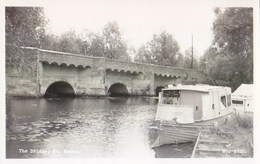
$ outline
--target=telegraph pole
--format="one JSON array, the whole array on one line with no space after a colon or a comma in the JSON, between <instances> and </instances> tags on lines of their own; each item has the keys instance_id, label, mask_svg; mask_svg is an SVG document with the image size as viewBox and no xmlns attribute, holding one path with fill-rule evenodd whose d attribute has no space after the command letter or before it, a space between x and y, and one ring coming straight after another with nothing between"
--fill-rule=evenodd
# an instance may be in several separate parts
<instances>
[{"instance_id":1,"label":"telegraph pole","mask_svg":"<svg viewBox=\"0 0 260 164\"><path fill-rule=\"evenodd\" d=\"M191 54L191 69L193 69L193 34L192 36L192 41Z\"/></svg>"}]
</instances>

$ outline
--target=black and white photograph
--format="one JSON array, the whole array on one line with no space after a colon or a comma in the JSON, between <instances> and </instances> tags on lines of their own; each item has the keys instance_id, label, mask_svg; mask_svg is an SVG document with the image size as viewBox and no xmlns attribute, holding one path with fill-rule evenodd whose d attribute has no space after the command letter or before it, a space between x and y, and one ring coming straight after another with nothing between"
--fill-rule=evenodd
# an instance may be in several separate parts
<instances>
[{"instance_id":1,"label":"black and white photograph","mask_svg":"<svg viewBox=\"0 0 260 164\"><path fill-rule=\"evenodd\" d=\"M3 61L5 66L5 82L3 91L5 106L3 119L5 123L4 132L6 160L15 159L101 159L113 158L154 159L175 159L206 158L251 159L255 157L254 116L255 108L255 62L256 48L255 21L259 8L257 1L244 1L240 4L232 0L221 3L212 0L206 1L182 0L122 0L79 0L77 1L59 1L51 3L28 4L18 3L4 4L4 51Z\"/></svg>"}]
</instances>

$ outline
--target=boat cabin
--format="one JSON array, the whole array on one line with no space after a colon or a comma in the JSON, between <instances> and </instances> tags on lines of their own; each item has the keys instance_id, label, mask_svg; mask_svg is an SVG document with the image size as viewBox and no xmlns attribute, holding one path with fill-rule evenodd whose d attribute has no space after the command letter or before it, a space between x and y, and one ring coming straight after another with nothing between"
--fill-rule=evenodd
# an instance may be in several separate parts
<instances>
[{"instance_id":1,"label":"boat cabin","mask_svg":"<svg viewBox=\"0 0 260 164\"><path fill-rule=\"evenodd\" d=\"M232 112L231 93L231 88L227 87L216 86L202 85L182 85L178 86L169 86L161 91L159 95L159 99L156 117L156 120L175 120L176 122L181 124L192 123L209 120L221 117L228 114Z\"/></svg>"},{"instance_id":2,"label":"boat cabin","mask_svg":"<svg viewBox=\"0 0 260 164\"><path fill-rule=\"evenodd\" d=\"M253 113L253 84L241 84L232 94L232 101L233 107L235 111L235 113L241 114L248 113Z\"/></svg>"}]
</instances>

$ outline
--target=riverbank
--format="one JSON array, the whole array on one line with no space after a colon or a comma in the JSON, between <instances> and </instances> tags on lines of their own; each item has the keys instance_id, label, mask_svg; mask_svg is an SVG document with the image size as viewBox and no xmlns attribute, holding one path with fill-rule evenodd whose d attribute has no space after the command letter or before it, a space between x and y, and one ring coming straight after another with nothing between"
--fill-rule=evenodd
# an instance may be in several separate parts
<instances>
[{"instance_id":1,"label":"riverbank","mask_svg":"<svg viewBox=\"0 0 260 164\"><path fill-rule=\"evenodd\" d=\"M206 141L198 146L199 151L194 155L195 158L216 157L229 157L248 158L252 158L254 153L253 138L253 114L243 115L238 115L234 114L229 117L231 118L223 124L205 131L202 131L200 139L202 141Z\"/></svg>"}]
</instances>

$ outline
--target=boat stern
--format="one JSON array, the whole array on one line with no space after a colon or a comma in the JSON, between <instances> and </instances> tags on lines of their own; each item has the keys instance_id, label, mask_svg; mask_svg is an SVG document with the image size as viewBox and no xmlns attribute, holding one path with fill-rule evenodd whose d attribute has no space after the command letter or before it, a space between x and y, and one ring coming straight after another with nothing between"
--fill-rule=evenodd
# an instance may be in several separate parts
<instances>
[{"instance_id":1,"label":"boat stern","mask_svg":"<svg viewBox=\"0 0 260 164\"><path fill-rule=\"evenodd\" d=\"M180 105L162 104L158 104L156 116L156 120L169 121L173 121L173 120L180 124L185 124L194 123L194 107L191 105Z\"/></svg>"}]
</instances>

